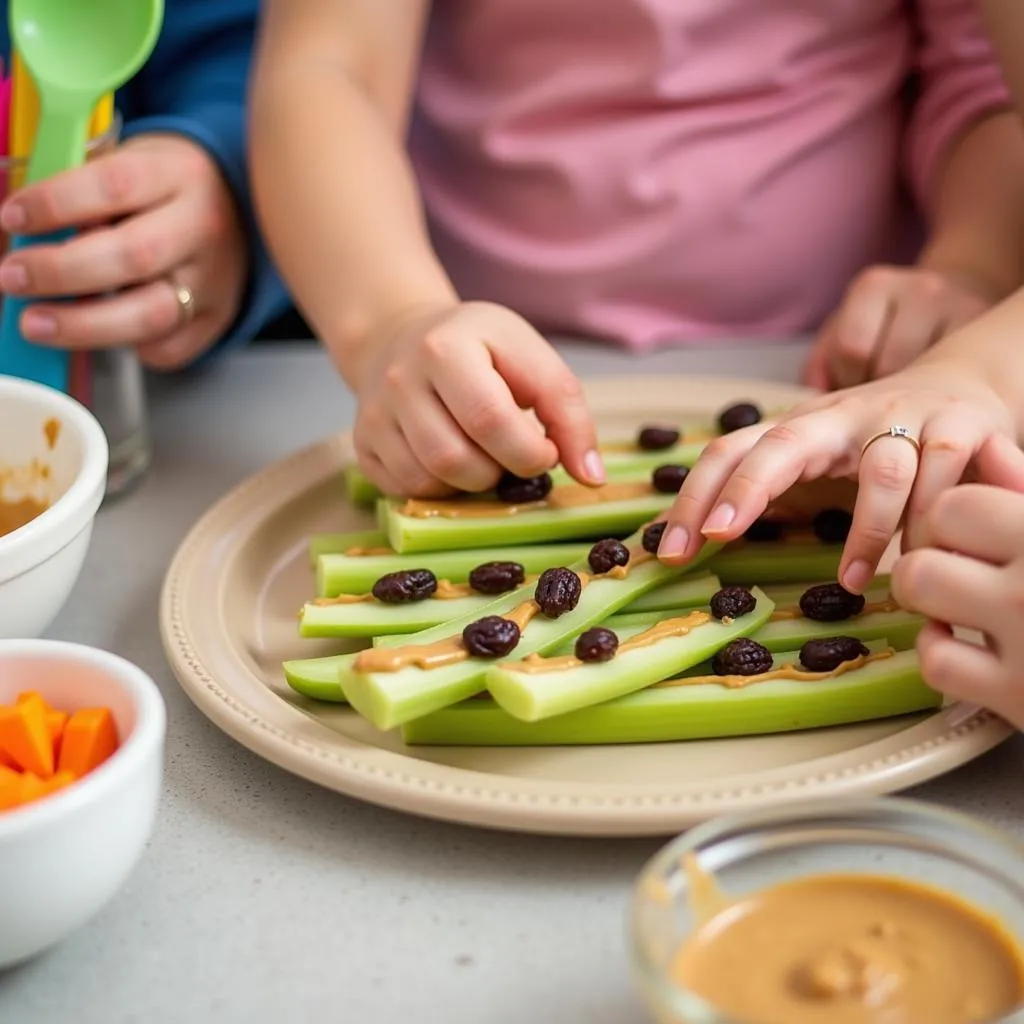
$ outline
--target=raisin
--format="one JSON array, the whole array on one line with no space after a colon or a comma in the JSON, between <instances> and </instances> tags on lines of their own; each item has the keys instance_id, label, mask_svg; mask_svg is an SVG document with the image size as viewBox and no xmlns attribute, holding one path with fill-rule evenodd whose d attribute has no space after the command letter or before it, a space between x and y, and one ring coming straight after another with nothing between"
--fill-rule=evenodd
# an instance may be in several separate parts
<instances>
[{"instance_id":1,"label":"raisin","mask_svg":"<svg viewBox=\"0 0 1024 1024\"><path fill-rule=\"evenodd\" d=\"M646 426L639 431L637 442L638 447L644 450L653 451L665 450L677 444L681 438L681 431L675 428L660 426Z\"/></svg>"},{"instance_id":2,"label":"raisin","mask_svg":"<svg viewBox=\"0 0 1024 1024\"><path fill-rule=\"evenodd\" d=\"M711 597L710 606L712 615L719 620L726 618L735 619L753 611L756 606L756 599L748 589L741 586L730 586L719 590Z\"/></svg>"},{"instance_id":3,"label":"raisin","mask_svg":"<svg viewBox=\"0 0 1024 1024\"><path fill-rule=\"evenodd\" d=\"M738 403L723 410L720 414L718 420L719 429L722 434L726 434L759 423L762 418L761 410L755 405L751 403Z\"/></svg>"},{"instance_id":4,"label":"raisin","mask_svg":"<svg viewBox=\"0 0 1024 1024\"><path fill-rule=\"evenodd\" d=\"M546 569L539 578L534 599L547 618L555 619L575 608L579 601L582 591L582 585L579 577L576 573L564 567Z\"/></svg>"},{"instance_id":5,"label":"raisin","mask_svg":"<svg viewBox=\"0 0 1024 1024\"><path fill-rule=\"evenodd\" d=\"M773 666L773 657L770 651L762 645L746 637L731 641L716 654L712 661L713 672L720 676L734 675L751 676L770 671Z\"/></svg>"},{"instance_id":6,"label":"raisin","mask_svg":"<svg viewBox=\"0 0 1024 1024\"><path fill-rule=\"evenodd\" d=\"M662 493L677 493L682 486L689 472L687 466L672 464L668 464L657 467L652 474L652 484L655 490Z\"/></svg>"},{"instance_id":7,"label":"raisin","mask_svg":"<svg viewBox=\"0 0 1024 1024\"><path fill-rule=\"evenodd\" d=\"M657 554L666 526L665 521L658 521L647 526L644 530L642 536L642 546L645 551L652 554Z\"/></svg>"},{"instance_id":8,"label":"raisin","mask_svg":"<svg viewBox=\"0 0 1024 1024\"><path fill-rule=\"evenodd\" d=\"M515 622L497 615L490 615L466 626L462 634L462 641L467 651L475 657L490 658L502 657L510 653L518 644L521 634L520 628Z\"/></svg>"},{"instance_id":9,"label":"raisin","mask_svg":"<svg viewBox=\"0 0 1024 1024\"><path fill-rule=\"evenodd\" d=\"M816 514L812 523L813 532L820 541L826 544L836 544L845 543L849 534L852 523L852 514L844 509L835 508L823 510Z\"/></svg>"},{"instance_id":10,"label":"raisin","mask_svg":"<svg viewBox=\"0 0 1024 1024\"><path fill-rule=\"evenodd\" d=\"M513 590L525 581L525 570L522 564L509 561L492 561L477 566L470 572L468 580L470 587L479 593L489 595L497 595Z\"/></svg>"},{"instance_id":11,"label":"raisin","mask_svg":"<svg viewBox=\"0 0 1024 1024\"><path fill-rule=\"evenodd\" d=\"M434 573L427 569L413 569L388 573L379 578L372 587L372 596L384 604L399 604L415 602L429 598L436 592L438 583Z\"/></svg>"},{"instance_id":12,"label":"raisin","mask_svg":"<svg viewBox=\"0 0 1024 1024\"><path fill-rule=\"evenodd\" d=\"M499 480L495 488L496 495L501 501L511 504L523 504L541 501L550 493L553 483L550 474L544 473L537 476L527 478L519 477L506 471Z\"/></svg>"},{"instance_id":13,"label":"raisin","mask_svg":"<svg viewBox=\"0 0 1024 1024\"><path fill-rule=\"evenodd\" d=\"M628 548L620 541L616 539L605 539L594 544L589 552L588 561L593 573L602 574L610 572L613 568L625 566L629 563L630 554Z\"/></svg>"},{"instance_id":14,"label":"raisin","mask_svg":"<svg viewBox=\"0 0 1024 1024\"><path fill-rule=\"evenodd\" d=\"M800 598L799 606L803 616L814 621L827 622L844 620L860 613L864 609L865 601L864 596L851 593L836 582L811 586Z\"/></svg>"},{"instance_id":15,"label":"raisin","mask_svg":"<svg viewBox=\"0 0 1024 1024\"><path fill-rule=\"evenodd\" d=\"M776 520L760 518L753 522L744 535L745 539L751 542L775 542L781 540L784 532L783 524Z\"/></svg>"},{"instance_id":16,"label":"raisin","mask_svg":"<svg viewBox=\"0 0 1024 1024\"><path fill-rule=\"evenodd\" d=\"M800 650L799 659L803 667L812 672L831 672L843 663L869 654L868 648L857 638L846 636L813 639L806 642Z\"/></svg>"},{"instance_id":17,"label":"raisin","mask_svg":"<svg viewBox=\"0 0 1024 1024\"><path fill-rule=\"evenodd\" d=\"M602 627L594 627L581 634L577 639L574 650L576 658L583 662L603 662L611 660L617 652L619 641L618 636L612 630Z\"/></svg>"}]
</instances>

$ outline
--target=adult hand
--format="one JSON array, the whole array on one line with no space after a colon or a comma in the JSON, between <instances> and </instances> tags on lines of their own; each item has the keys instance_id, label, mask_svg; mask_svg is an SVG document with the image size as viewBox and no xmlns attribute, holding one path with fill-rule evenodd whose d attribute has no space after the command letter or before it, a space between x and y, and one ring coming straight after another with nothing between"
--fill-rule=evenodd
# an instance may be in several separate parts
<instances>
[{"instance_id":1,"label":"adult hand","mask_svg":"<svg viewBox=\"0 0 1024 1024\"><path fill-rule=\"evenodd\" d=\"M920 528L920 547L899 559L892 573L892 592L901 605L931 619L919 635L917 645L923 677L932 687L949 696L990 707L1018 727L1024 729L1024 631L1020 628L1024 605L1024 494L993 487L966 485L942 494L923 518ZM954 625L982 634L983 644L972 643L953 635ZM1005 474L1012 475L1012 466L1004 465Z\"/></svg>"},{"instance_id":2,"label":"adult hand","mask_svg":"<svg viewBox=\"0 0 1024 1024\"><path fill-rule=\"evenodd\" d=\"M804 369L804 383L821 390L848 388L902 370L942 337L990 309L998 297L994 290L953 271L880 265L866 269L851 283L840 306L820 331Z\"/></svg>"},{"instance_id":3,"label":"adult hand","mask_svg":"<svg viewBox=\"0 0 1024 1024\"><path fill-rule=\"evenodd\" d=\"M30 235L73 229L79 232L66 242L29 247L7 255L0 264L0 288L4 293L41 301L31 303L21 316L21 330L29 341L70 349L135 346L144 364L156 369L174 369L194 361L227 331L237 314L249 271L247 242L232 194L213 159L202 147L179 135L141 135L83 166L19 190L0 207L0 224L7 233ZM44 301L57 297L71 297L69 302Z\"/></svg>"},{"instance_id":4,"label":"adult hand","mask_svg":"<svg viewBox=\"0 0 1024 1024\"><path fill-rule=\"evenodd\" d=\"M579 382L553 348L524 320L504 307L475 302L437 309L418 310L365 342L365 362L354 378L359 401L354 437L362 469L387 494L424 497L437 496L456 490L476 492L493 487L504 469L521 476L534 476L561 462L576 479L594 486L604 481L604 471L597 449L596 432Z\"/></svg>"},{"instance_id":5,"label":"adult hand","mask_svg":"<svg viewBox=\"0 0 1024 1024\"><path fill-rule=\"evenodd\" d=\"M906 514L905 543L916 545L915 522L930 509L940 494L959 483L970 471L982 482L1024 490L1024 455L1014 443L1015 419L1002 400L967 367L951 359L916 366L885 379L808 401L772 424L761 424L712 440L689 474L669 514L659 555L667 562L684 563L698 551L706 538L721 542L736 539L780 496L796 483L826 477L844 477L860 481L852 525L840 565L839 579L851 592L863 591ZM862 449L867 442L894 425L904 426L921 444L921 453L903 437L883 437Z\"/></svg>"}]
</instances>

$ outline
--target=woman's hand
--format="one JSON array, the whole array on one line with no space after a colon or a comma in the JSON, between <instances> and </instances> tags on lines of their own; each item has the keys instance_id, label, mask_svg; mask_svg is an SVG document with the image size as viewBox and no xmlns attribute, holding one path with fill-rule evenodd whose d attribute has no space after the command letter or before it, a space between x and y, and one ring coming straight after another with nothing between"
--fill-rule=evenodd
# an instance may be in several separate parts
<instances>
[{"instance_id":1,"label":"woman's hand","mask_svg":"<svg viewBox=\"0 0 1024 1024\"><path fill-rule=\"evenodd\" d=\"M993 487L968 485L943 493L920 522L918 549L899 558L892 575L893 594L901 605L931 619L919 635L917 645L923 675L929 685L951 697L987 706L1024 730L1024 632L1020 625L1024 614L1024 494ZM985 637L982 646L953 636L951 626L973 630ZM1013 467L1005 465L1006 475L1013 475Z\"/></svg>"},{"instance_id":2,"label":"woman's hand","mask_svg":"<svg viewBox=\"0 0 1024 1024\"><path fill-rule=\"evenodd\" d=\"M739 538L772 502L797 482L826 477L846 477L860 481L852 525L840 565L839 579L850 591L861 592L875 573L879 561L906 516L905 546L916 545L916 524L941 494L970 474L984 482L1024 490L1024 454L1015 446L1015 417L992 389L979 381L970 364L950 359L915 366L889 378L808 401L773 424L759 424L712 441L688 476L670 512L659 555L667 562L682 563L693 557L705 540L726 541ZM921 451L905 438L885 436L871 441L892 426L903 426L920 443Z\"/></svg>"},{"instance_id":3,"label":"woman's hand","mask_svg":"<svg viewBox=\"0 0 1024 1024\"><path fill-rule=\"evenodd\" d=\"M948 333L981 315L1000 297L996 290L957 272L921 267L878 266L866 269L851 283L841 304L820 332L803 371L805 384L823 390L851 387L902 370Z\"/></svg>"},{"instance_id":4,"label":"woman's hand","mask_svg":"<svg viewBox=\"0 0 1024 1024\"><path fill-rule=\"evenodd\" d=\"M186 137L171 135L141 135L83 166L19 190L0 207L0 225L9 234L33 235L72 229L78 233L67 241L30 247L8 254L0 264L0 288L4 293L34 300L21 316L21 328L26 340L70 349L135 346L145 364L156 369L174 369L194 361L227 331L236 317L249 271L247 242L232 193L209 153ZM47 302L46 298L72 297L72 302Z\"/></svg>"},{"instance_id":5,"label":"woman's hand","mask_svg":"<svg viewBox=\"0 0 1024 1024\"><path fill-rule=\"evenodd\" d=\"M520 476L537 476L560 461L575 478L592 486L604 482L604 470L597 448L596 432L579 382L553 348L525 320L505 308L485 302L415 311L363 344L364 364L349 374L359 398L354 436L361 467L386 494L424 497L439 496L455 490L478 492L494 486L504 468Z\"/></svg>"}]
</instances>

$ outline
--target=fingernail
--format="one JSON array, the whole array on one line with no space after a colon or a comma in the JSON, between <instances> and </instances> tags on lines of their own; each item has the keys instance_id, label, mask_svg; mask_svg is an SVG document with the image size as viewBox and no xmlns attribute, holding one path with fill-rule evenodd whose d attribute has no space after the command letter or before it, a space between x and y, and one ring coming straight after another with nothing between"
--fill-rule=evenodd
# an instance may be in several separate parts
<instances>
[{"instance_id":1,"label":"fingernail","mask_svg":"<svg viewBox=\"0 0 1024 1024\"><path fill-rule=\"evenodd\" d=\"M605 467L601 456L599 452L595 450L591 450L585 456L583 462L584 468L588 479L595 483L600 484L605 482L606 476Z\"/></svg>"},{"instance_id":2,"label":"fingernail","mask_svg":"<svg viewBox=\"0 0 1024 1024\"><path fill-rule=\"evenodd\" d=\"M23 265L16 263L5 263L0 268L0 289L6 292L15 293L23 291L28 285L28 274Z\"/></svg>"},{"instance_id":3,"label":"fingernail","mask_svg":"<svg viewBox=\"0 0 1024 1024\"><path fill-rule=\"evenodd\" d=\"M16 232L22 229L26 223L27 217L25 210L19 203L13 203L5 206L0 213L0 224L6 231Z\"/></svg>"},{"instance_id":4,"label":"fingernail","mask_svg":"<svg viewBox=\"0 0 1024 1024\"><path fill-rule=\"evenodd\" d=\"M21 325L23 333L27 337L39 340L51 339L57 335L57 321L52 315L30 310L23 315Z\"/></svg>"},{"instance_id":5,"label":"fingernail","mask_svg":"<svg viewBox=\"0 0 1024 1024\"><path fill-rule=\"evenodd\" d=\"M735 508L726 502L715 508L710 514L701 529L702 534L717 533L727 530L735 518L736 514Z\"/></svg>"},{"instance_id":6,"label":"fingernail","mask_svg":"<svg viewBox=\"0 0 1024 1024\"><path fill-rule=\"evenodd\" d=\"M674 524L668 528L662 540L658 553L659 557L673 557L682 555L685 551L689 540L689 534L686 528L678 524Z\"/></svg>"},{"instance_id":7,"label":"fingernail","mask_svg":"<svg viewBox=\"0 0 1024 1024\"><path fill-rule=\"evenodd\" d=\"M850 564L841 581L845 589L851 592L859 594L866 588L873 575L872 570L868 562L864 560L857 560Z\"/></svg>"}]
</instances>

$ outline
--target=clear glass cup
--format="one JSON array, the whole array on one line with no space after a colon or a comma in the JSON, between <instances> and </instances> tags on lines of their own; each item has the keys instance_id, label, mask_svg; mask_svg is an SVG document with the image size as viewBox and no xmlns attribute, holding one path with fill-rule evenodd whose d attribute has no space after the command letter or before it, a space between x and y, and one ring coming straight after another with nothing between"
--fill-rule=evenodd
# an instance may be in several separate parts
<instances>
[{"instance_id":1,"label":"clear glass cup","mask_svg":"<svg viewBox=\"0 0 1024 1024\"><path fill-rule=\"evenodd\" d=\"M880 874L938 886L999 917L1014 936L1024 945L1024 845L966 816L902 798L858 802L805 803L754 811L723 818L695 829L670 843L645 866L636 884L630 909L629 942L633 973L644 1002L658 1024L765 1024L731 1019L670 978L673 957L696 928L683 859L694 854L703 872L710 874L728 897L737 897L810 875L850 872ZM1023 1024L1024 1011L1018 1011L991 1024Z\"/></svg>"},{"instance_id":2,"label":"clear glass cup","mask_svg":"<svg viewBox=\"0 0 1024 1024\"><path fill-rule=\"evenodd\" d=\"M134 349L128 347L71 353L68 392L93 412L106 434L110 450L107 490L107 498L121 494L141 479L150 464L152 452L148 418L148 407L144 374ZM27 168L27 160L20 158L0 158L0 202L21 185ZM120 141L121 117L116 113L111 127L105 134L90 141L87 146L87 160L113 151ZM0 249L6 251L8 239L0 237Z\"/></svg>"}]
</instances>

